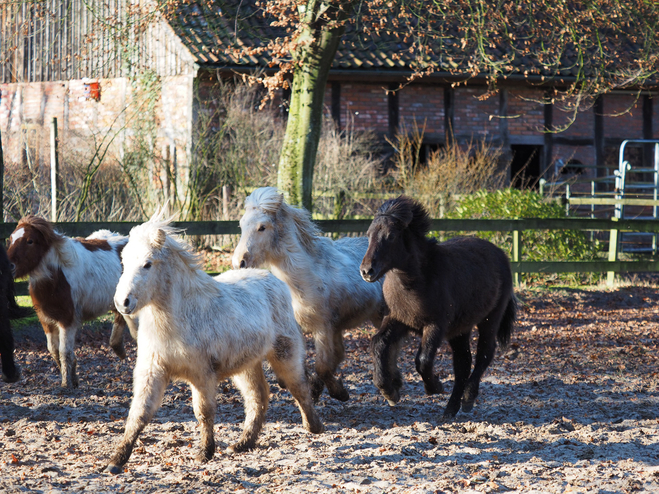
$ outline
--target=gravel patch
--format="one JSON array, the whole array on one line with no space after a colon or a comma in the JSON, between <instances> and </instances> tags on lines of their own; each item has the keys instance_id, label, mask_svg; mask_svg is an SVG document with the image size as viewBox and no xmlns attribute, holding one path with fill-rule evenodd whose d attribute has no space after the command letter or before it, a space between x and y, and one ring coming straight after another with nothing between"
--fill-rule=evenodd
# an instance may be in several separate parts
<instances>
[{"instance_id":1,"label":"gravel patch","mask_svg":"<svg viewBox=\"0 0 659 494\"><path fill-rule=\"evenodd\" d=\"M224 450L239 437L244 416L241 396L228 381L219 385L215 434L218 445L214 459L203 465L194 460L199 434L186 383L169 385L161 410L143 432L123 474L113 476L103 471L115 444L121 436L130 403L135 346L129 341L126 361L120 361L109 348L110 319L83 327L77 348L80 389L61 390L55 365L46 349L41 329L34 323L16 331L17 359L24 377L16 384L0 383L0 489L4 492L357 492L361 493L518 492L602 493L659 492L659 296L653 287L628 287L610 291L562 290L523 291L519 322L507 353L497 356L485 377L472 414L459 413L453 423L440 421L449 394L426 396L413 364L418 340L410 339L398 361L406 381L399 404L391 408L373 386L368 346L373 327L367 326L346 333L347 358L340 369L352 399L344 404L323 395L317 406L327 432L315 436L302 429L300 415L289 393L279 388L271 372L268 376L272 394L265 427L255 451L233 455ZM435 367L449 393L452 386L452 361L444 344Z\"/></svg>"}]
</instances>

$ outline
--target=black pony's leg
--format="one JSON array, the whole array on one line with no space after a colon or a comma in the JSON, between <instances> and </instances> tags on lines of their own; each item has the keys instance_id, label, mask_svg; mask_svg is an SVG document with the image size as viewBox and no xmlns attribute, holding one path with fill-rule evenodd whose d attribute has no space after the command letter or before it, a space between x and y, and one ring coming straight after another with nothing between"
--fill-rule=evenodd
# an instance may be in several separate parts
<instances>
[{"instance_id":1,"label":"black pony's leg","mask_svg":"<svg viewBox=\"0 0 659 494\"><path fill-rule=\"evenodd\" d=\"M502 314L489 315L485 320L478 324L479 336L474 368L467 382L462 400L462 409L465 413L471 411L475 400L478 395L480 381L484 373L492 361L494 357L496 349L496 337Z\"/></svg>"},{"instance_id":2,"label":"black pony's leg","mask_svg":"<svg viewBox=\"0 0 659 494\"><path fill-rule=\"evenodd\" d=\"M2 380L10 383L18 381L20 374L14 360L14 340L9 319L6 313L0 315L0 355L2 362Z\"/></svg>"},{"instance_id":3,"label":"black pony's leg","mask_svg":"<svg viewBox=\"0 0 659 494\"><path fill-rule=\"evenodd\" d=\"M397 359L402 341L409 331L408 327L402 323L386 315L379 331L373 337L371 341L371 352L373 356L374 364L374 368L373 379L375 384L390 404L393 405L399 401L400 397L399 391L402 386L402 377L397 367Z\"/></svg>"},{"instance_id":4,"label":"black pony's leg","mask_svg":"<svg viewBox=\"0 0 659 494\"><path fill-rule=\"evenodd\" d=\"M416 368L423 380L425 390L427 394L437 394L443 392L443 386L432 370L437 350L441 343L443 338L443 331L438 325L431 325L424 328L421 342L415 360Z\"/></svg>"},{"instance_id":5,"label":"black pony's leg","mask_svg":"<svg viewBox=\"0 0 659 494\"><path fill-rule=\"evenodd\" d=\"M469 343L470 337L470 332L459 335L450 340L449 343L452 349L455 379L453 390L451 396L444 412L444 419L450 419L454 418L460 409L461 399L470 374L472 361Z\"/></svg>"}]
</instances>

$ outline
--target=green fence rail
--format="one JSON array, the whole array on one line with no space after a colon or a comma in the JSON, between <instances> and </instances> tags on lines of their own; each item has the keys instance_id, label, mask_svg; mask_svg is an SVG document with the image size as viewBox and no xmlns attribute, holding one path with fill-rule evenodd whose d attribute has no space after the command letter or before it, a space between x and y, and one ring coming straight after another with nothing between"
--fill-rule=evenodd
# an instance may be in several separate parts
<instances>
[{"instance_id":1,"label":"green fence rail","mask_svg":"<svg viewBox=\"0 0 659 494\"><path fill-rule=\"evenodd\" d=\"M559 218L552 219L436 219L431 221L431 230L438 232L461 231L473 232L484 231L508 231L513 233L513 250L511 254L511 267L518 282L519 273L581 273L606 272L608 284L613 284L615 273L624 272L659 272L659 259L648 259L633 261L618 261L618 245L619 231L659 232L659 221L649 220L630 220L575 218ZM533 262L523 261L523 230L572 230L609 231L609 243L608 260L596 261L561 261ZM106 229L123 234L128 234L131 228L140 223L134 222L90 222L68 223L55 223L56 230L70 236L86 236L100 229ZM229 235L240 234L238 221L203 221L201 222L174 222L173 226L182 230L188 235ZM322 231L329 233L365 233L371 223L370 219L344 219L340 220L320 220L316 222ZM16 227L15 223L0 224L0 238L7 238ZM19 287L19 293L25 291Z\"/></svg>"}]
</instances>

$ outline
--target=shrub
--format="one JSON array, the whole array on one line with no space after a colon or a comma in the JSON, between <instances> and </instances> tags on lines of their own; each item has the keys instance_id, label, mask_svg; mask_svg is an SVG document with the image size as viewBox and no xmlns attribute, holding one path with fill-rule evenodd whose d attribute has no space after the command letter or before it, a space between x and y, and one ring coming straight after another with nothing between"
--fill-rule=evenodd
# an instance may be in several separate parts
<instances>
[{"instance_id":1,"label":"shrub","mask_svg":"<svg viewBox=\"0 0 659 494\"><path fill-rule=\"evenodd\" d=\"M458 196L464 194L471 194L481 190L495 190L503 187L506 179L506 172L508 165L500 148L485 140L460 144L450 141L444 146L429 154L425 163L420 162L420 151L423 141L423 130L415 126L410 133L403 129L394 142L390 142L395 150L394 160L395 166L394 176L397 186L410 196L414 197L422 203L433 218L442 218L446 212L452 209Z\"/></svg>"},{"instance_id":2,"label":"shrub","mask_svg":"<svg viewBox=\"0 0 659 494\"><path fill-rule=\"evenodd\" d=\"M547 199L534 191L508 188L492 192L481 191L462 197L452 211L445 217L460 219L489 219L562 218L566 216L564 206L551 199ZM521 232L521 259L529 261L579 261L594 260L598 258L599 242L591 239L588 233L578 230L526 230ZM507 252L512 252L512 232L478 232L478 236L491 241ZM577 273L558 276L526 274L527 280L555 278L566 281L575 281L585 278ZM587 277L593 282L593 275ZM595 279L600 275L594 275Z\"/></svg>"}]
</instances>

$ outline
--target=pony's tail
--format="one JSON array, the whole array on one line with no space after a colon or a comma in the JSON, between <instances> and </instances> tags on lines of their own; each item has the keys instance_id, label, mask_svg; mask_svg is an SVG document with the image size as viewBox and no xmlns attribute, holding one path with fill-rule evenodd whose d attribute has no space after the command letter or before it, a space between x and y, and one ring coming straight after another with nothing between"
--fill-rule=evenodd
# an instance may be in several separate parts
<instances>
[{"instance_id":1,"label":"pony's tail","mask_svg":"<svg viewBox=\"0 0 659 494\"><path fill-rule=\"evenodd\" d=\"M508 346L516 319L517 311L517 299L513 293L509 302L503 316L497 335L497 339L502 350L505 350Z\"/></svg>"}]
</instances>

